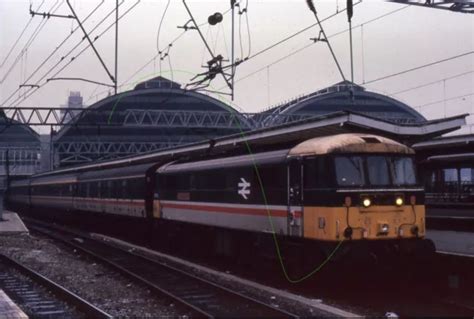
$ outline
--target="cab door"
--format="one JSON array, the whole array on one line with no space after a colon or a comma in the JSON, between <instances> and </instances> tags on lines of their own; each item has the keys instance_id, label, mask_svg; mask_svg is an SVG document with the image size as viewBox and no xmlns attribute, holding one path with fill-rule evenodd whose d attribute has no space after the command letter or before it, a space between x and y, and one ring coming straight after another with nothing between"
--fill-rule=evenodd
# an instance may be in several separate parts
<instances>
[{"instance_id":1,"label":"cab door","mask_svg":"<svg viewBox=\"0 0 474 319\"><path fill-rule=\"evenodd\" d=\"M295 236L299 237L303 235L302 229L303 223L303 182L302 184L303 168L302 161L295 159L291 159L288 164L288 197L287 214L287 218L288 236Z\"/></svg>"}]
</instances>

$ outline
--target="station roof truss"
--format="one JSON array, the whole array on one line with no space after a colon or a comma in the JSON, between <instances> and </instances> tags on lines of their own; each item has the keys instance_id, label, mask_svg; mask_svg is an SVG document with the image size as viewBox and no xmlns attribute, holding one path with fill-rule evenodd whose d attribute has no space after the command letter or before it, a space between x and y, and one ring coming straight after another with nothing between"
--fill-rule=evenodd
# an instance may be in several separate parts
<instances>
[{"instance_id":1,"label":"station roof truss","mask_svg":"<svg viewBox=\"0 0 474 319\"><path fill-rule=\"evenodd\" d=\"M121 111L116 111L100 109L55 107L51 108L42 107L38 108L32 107L23 107L19 108L4 108L13 115L0 123L0 129L12 126L47 126L60 127L64 126L101 128L114 127L140 127L173 128L179 127L190 128L229 128L243 130L262 128L274 125L268 118L268 114L262 113L248 113L221 111L177 110L143 109L129 109ZM280 125L315 117L315 113L281 113L271 115L272 120ZM412 123L409 119L400 119L394 122L403 124ZM94 117L94 121L86 119L90 115ZM114 114L114 120L108 120ZM115 120L120 117L120 121Z\"/></svg>"},{"instance_id":2,"label":"station roof truss","mask_svg":"<svg viewBox=\"0 0 474 319\"><path fill-rule=\"evenodd\" d=\"M54 174L84 171L100 168L104 169L144 163L158 163L183 158L196 158L233 152L239 149L248 152L253 152L265 147L290 146L311 138L346 133L367 133L385 136L404 143L408 145L435 137L458 129L465 124L466 114L444 119L411 124L398 124L361 114L346 112L336 112L331 114L307 119L292 123L259 129L182 146L124 158L67 168L41 174Z\"/></svg>"},{"instance_id":3,"label":"station roof truss","mask_svg":"<svg viewBox=\"0 0 474 319\"><path fill-rule=\"evenodd\" d=\"M55 143L56 153L60 156L62 164L75 164L87 162L92 162L99 158L103 160L116 159L132 154L139 154L171 148L183 144L182 141L169 139L168 141L152 142L113 142L91 141L73 141L59 142Z\"/></svg>"}]
</instances>

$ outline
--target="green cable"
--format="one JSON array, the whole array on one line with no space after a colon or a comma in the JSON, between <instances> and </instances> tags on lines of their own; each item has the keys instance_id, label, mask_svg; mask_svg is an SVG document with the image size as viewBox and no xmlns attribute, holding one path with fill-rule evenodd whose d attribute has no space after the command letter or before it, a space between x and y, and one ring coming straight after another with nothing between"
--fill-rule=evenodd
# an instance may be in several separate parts
<instances>
[{"instance_id":1,"label":"green cable","mask_svg":"<svg viewBox=\"0 0 474 319\"><path fill-rule=\"evenodd\" d=\"M267 216L272 230L272 235L280 266L287 281L293 284L299 283L309 278L319 271L331 260L342 244L344 240L344 238L340 241L334 249L323 262L307 274L299 278L295 279L290 278L290 277L284 263L274 225L264 187L259 173L258 166L253 159L253 163L257 178L262 194L267 212ZM223 103L229 112L238 115L232 106L229 111L228 107L235 103L227 99L220 94L217 94L218 99ZM122 97L119 97L113 107L109 116L108 123L109 124L117 106ZM246 134L243 130L240 121L237 121L241 136L245 138ZM130 84L129 87L137 83L146 78L156 75L157 74L150 74ZM245 140L245 144L248 151L249 155L253 155L253 153L248 142ZM173 72L184 73L190 75L194 75L194 73L180 70L173 70ZM167 71L163 71L160 73L167 73L172 71L168 70ZM210 86L213 90L215 89L211 86Z\"/></svg>"}]
</instances>

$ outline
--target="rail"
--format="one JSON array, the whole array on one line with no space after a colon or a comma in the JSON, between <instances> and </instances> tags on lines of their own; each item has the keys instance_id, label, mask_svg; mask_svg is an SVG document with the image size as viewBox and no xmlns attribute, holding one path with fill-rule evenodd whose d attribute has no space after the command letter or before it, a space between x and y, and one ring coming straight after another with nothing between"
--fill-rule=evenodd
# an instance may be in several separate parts
<instances>
[{"instance_id":1,"label":"rail","mask_svg":"<svg viewBox=\"0 0 474 319\"><path fill-rule=\"evenodd\" d=\"M90 318L111 318L113 317L77 295L35 271L0 253L0 265L8 269L13 268L44 288L54 294L57 299L64 302L69 305L73 306L81 313ZM2 271L0 277L0 281L6 283L7 287L18 297L21 298L25 295L35 298L36 309L39 309L40 311L27 314L34 316L65 316L69 310L54 301L43 298L41 300L41 295L29 284L25 284L18 281L12 275L8 275L8 271Z\"/></svg>"},{"instance_id":2,"label":"rail","mask_svg":"<svg viewBox=\"0 0 474 319\"><path fill-rule=\"evenodd\" d=\"M155 291L165 295L191 308L200 315L212 318L217 317L269 317L273 318L288 317L298 317L288 312L226 288L215 283L195 276L173 267L134 253L112 246L81 233L67 231L63 228L54 227L54 229L44 223L39 224L29 219L24 219L30 229L54 239L58 240L108 265L126 275L146 285Z\"/></svg>"}]
</instances>

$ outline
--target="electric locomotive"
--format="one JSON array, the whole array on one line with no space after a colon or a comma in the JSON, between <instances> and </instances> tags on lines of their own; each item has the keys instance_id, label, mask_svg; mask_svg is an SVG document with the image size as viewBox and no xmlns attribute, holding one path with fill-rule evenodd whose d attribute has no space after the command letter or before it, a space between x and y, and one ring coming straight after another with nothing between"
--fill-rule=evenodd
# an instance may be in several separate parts
<instances>
[{"instance_id":1,"label":"electric locomotive","mask_svg":"<svg viewBox=\"0 0 474 319\"><path fill-rule=\"evenodd\" d=\"M282 236L320 242L321 248L327 255L334 243L345 240L370 244L409 251L433 246L425 240L425 213L423 188L419 185L414 163L414 151L408 147L389 139L374 135L360 134L344 134L340 135L314 138L303 142L290 149L182 163L172 163L158 168L154 207L154 218L264 233L274 233Z\"/></svg>"},{"instance_id":2,"label":"electric locomotive","mask_svg":"<svg viewBox=\"0 0 474 319\"><path fill-rule=\"evenodd\" d=\"M239 155L145 164L104 170L100 167L86 172L59 174L53 172L34 176L28 180L13 181L7 195L7 202L23 212L58 218L72 218L77 221L89 219L100 220L113 229L121 220L129 233L133 225L143 227L139 232L150 232L147 238L177 236L176 228L184 227L188 230L206 229L202 234L235 232L237 244L241 238L255 238L272 236L313 247L326 257L337 243L344 241L351 244L343 246L353 252L366 247L392 251L396 254L432 250L432 243L425 239L425 213L423 188L419 185L414 164L414 151L408 147L387 138L368 134L343 134L309 139L291 148ZM216 247L227 247L227 254L232 254L232 245L222 245L220 236L215 236ZM183 237L190 238L190 232Z\"/></svg>"}]
</instances>

